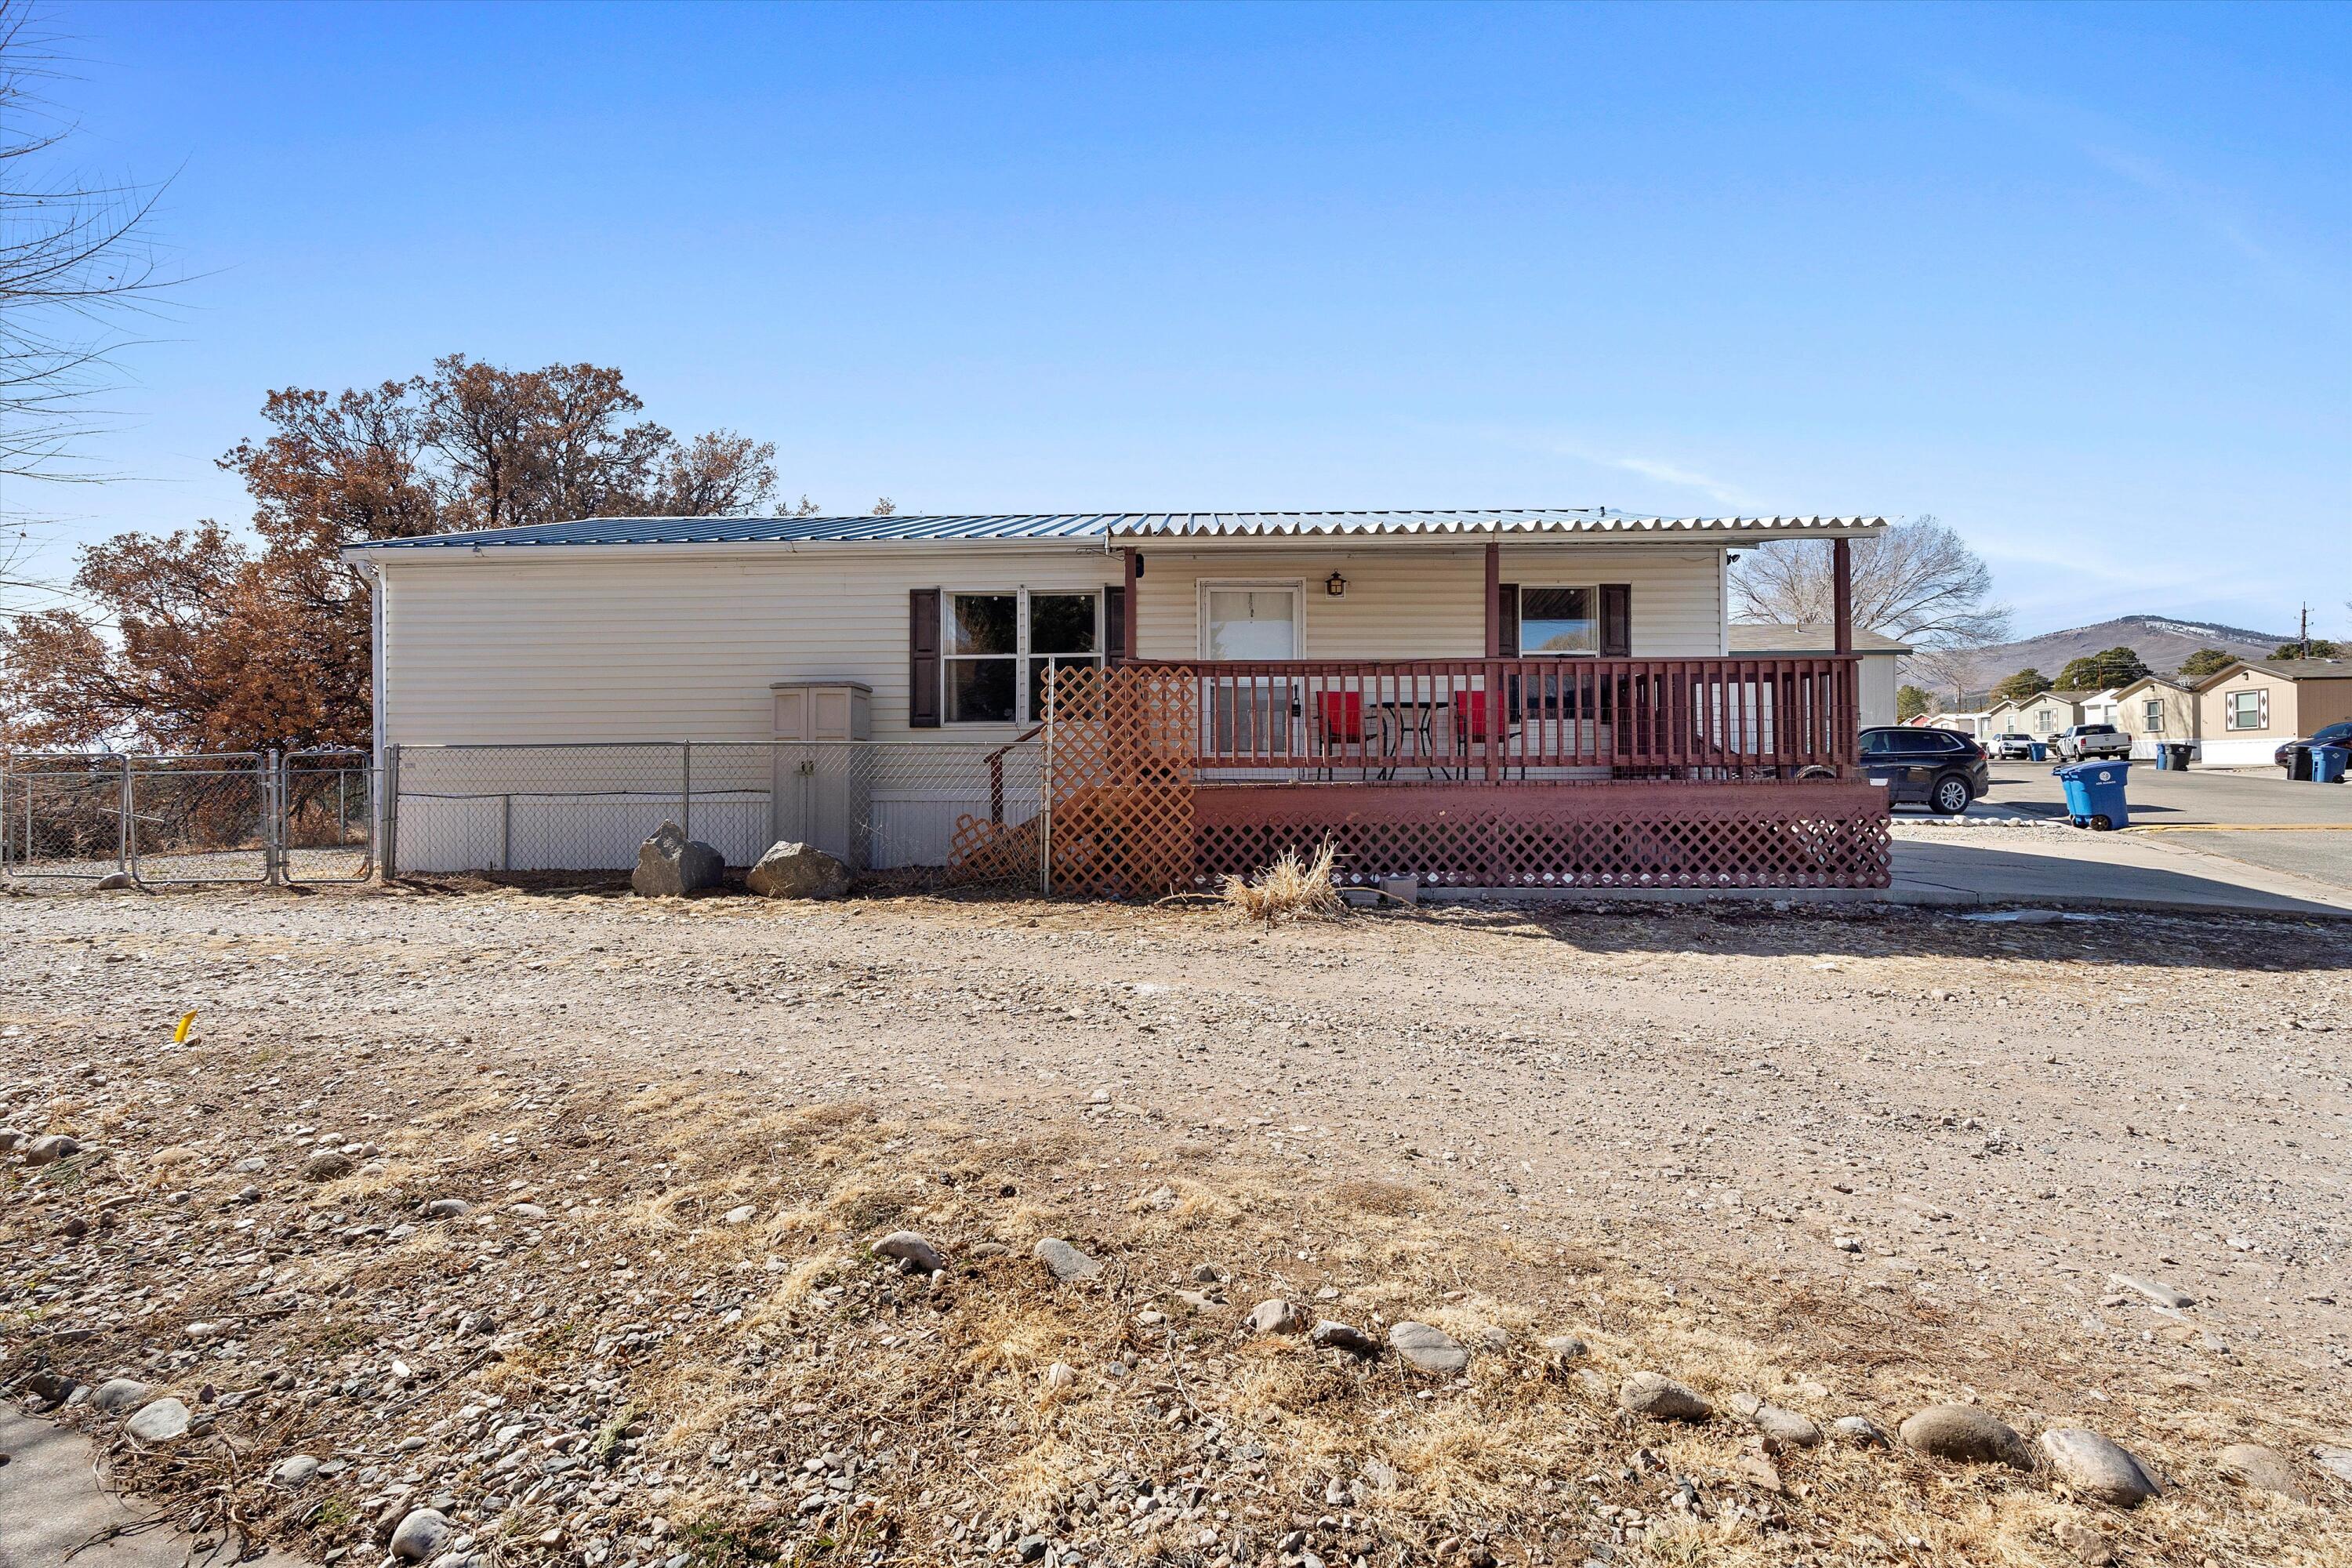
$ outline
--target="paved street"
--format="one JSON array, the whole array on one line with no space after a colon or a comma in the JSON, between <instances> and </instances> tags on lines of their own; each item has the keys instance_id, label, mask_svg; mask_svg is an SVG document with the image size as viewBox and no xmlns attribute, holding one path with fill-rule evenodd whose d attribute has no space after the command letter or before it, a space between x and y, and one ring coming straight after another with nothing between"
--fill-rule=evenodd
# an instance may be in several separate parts
<instances>
[{"instance_id":1,"label":"paved street","mask_svg":"<svg viewBox=\"0 0 2352 1568\"><path fill-rule=\"evenodd\" d=\"M2160 772L2148 763L2134 763L2126 790L2136 837L2161 841L2165 848L2222 858L2352 889L2352 787L2291 783L2276 773ZM1994 763L1989 804L2051 818L2063 815L2063 793L2049 763Z\"/></svg>"}]
</instances>

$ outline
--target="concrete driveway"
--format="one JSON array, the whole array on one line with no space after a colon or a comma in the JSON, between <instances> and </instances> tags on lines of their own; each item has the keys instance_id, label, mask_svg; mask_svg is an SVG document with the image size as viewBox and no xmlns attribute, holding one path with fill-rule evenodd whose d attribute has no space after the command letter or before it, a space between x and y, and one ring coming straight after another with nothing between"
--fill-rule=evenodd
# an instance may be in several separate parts
<instances>
[{"instance_id":1,"label":"concrete driveway","mask_svg":"<svg viewBox=\"0 0 2352 1568\"><path fill-rule=\"evenodd\" d=\"M2191 851L2352 888L2352 786L2290 783L2276 769L2248 772L2159 772L2151 762L2132 764L2127 789L2133 836L2161 840L2166 847ZM2048 763L1998 762L1991 766L1991 790L1983 804L2044 817L2064 816L2063 792Z\"/></svg>"}]
</instances>

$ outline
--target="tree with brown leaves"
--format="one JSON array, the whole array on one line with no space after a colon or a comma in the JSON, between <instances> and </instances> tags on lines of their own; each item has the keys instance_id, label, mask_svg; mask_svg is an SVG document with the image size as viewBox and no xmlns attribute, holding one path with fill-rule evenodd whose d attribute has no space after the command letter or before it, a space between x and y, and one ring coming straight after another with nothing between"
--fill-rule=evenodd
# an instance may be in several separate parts
<instances>
[{"instance_id":1,"label":"tree with brown leaves","mask_svg":"<svg viewBox=\"0 0 2352 1568\"><path fill-rule=\"evenodd\" d=\"M426 375L338 394L293 387L269 395L261 412L269 434L237 445L220 463L241 478L255 504L251 546L212 521L163 536L132 532L85 550L72 584L89 609L54 609L22 616L0 632L0 736L24 746L142 745L181 751L365 745L370 733L370 608L365 583L336 553L344 545L444 531L525 525L595 515L740 515L756 510L774 492L773 446L722 430L683 443L649 420L616 370L578 363L518 373L452 354Z\"/></svg>"}]
</instances>

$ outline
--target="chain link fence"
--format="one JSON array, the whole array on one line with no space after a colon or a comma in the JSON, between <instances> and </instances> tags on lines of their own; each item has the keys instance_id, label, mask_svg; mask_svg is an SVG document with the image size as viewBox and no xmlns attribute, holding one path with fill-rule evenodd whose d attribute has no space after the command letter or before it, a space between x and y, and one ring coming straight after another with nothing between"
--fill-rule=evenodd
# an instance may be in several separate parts
<instances>
[{"instance_id":1,"label":"chain link fence","mask_svg":"<svg viewBox=\"0 0 2352 1568\"><path fill-rule=\"evenodd\" d=\"M314 882L366 879L373 871L374 772L365 753L341 752L261 752L175 755L146 753L15 754L0 758L0 874L25 880L88 881L121 873L142 884Z\"/></svg>"},{"instance_id":2,"label":"chain link fence","mask_svg":"<svg viewBox=\"0 0 2352 1568\"><path fill-rule=\"evenodd\" d=\"M773 842L805 842L840 858L855 873L949 866L959 832L978 822L1016 826L1040 816L1044 802L1044 745L1026 741L1009 743L929 742L549 743L534 745L403 745L393 752L385 862L400 874L477 871L614 871L633 868L640 844L668 819L718 849L729 866L750 867Z\"/></svg>"}]
</instances>

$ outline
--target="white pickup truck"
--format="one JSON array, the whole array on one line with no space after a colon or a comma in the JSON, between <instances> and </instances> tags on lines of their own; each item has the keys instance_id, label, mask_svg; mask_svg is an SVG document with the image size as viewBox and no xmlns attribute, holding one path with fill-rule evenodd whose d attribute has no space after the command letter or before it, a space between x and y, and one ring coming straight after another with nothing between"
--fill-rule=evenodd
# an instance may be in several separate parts
<instances>
[{"instance_id":1,"label":"white pickup truck","mask_svg":"<svg viewBox=\"0 0 2352 1568\"><path fill-rule=\"evenodd\" d=\"M2051 747L2055 755L2063 761L2081 761L2092 758L2127 759L2132 752L2132 738L2111 724L2083 724L2067 728L2053 737Z\"/></svg>"}]
</instances>

